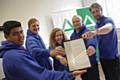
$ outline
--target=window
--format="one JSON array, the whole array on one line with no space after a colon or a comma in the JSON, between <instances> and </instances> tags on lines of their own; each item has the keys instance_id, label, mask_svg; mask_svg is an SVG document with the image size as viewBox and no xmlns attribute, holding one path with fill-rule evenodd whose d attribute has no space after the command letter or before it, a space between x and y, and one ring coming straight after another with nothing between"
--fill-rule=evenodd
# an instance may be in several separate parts
<instances>
[{"instance_id":1,"label":"window","mask_svg":"<svg viewBox=\"0 0 120 80\"><path fill-rule=\"evenodd\" d=\"M120 4L119 6L120 0L97 0L97 1L103 8L103 13L107 16L113 17L111 18L113 19L115 23L117 28L120 28L120 14L119 16L120 10Z\"/></svg>"}]
</instances>

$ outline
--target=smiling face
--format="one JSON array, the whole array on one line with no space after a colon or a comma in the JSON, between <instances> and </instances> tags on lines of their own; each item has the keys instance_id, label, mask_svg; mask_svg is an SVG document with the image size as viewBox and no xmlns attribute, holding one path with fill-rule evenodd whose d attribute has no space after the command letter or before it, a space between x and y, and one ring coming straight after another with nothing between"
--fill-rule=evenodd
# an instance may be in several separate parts
<instances>
[{"instance_id":1,"label":"smiling face","mask_svg":"<svg viewBox=\"0 0 120 80\"><path fill-rule=\"evenodd\" d=\"M82 18L76 15L74 17L73 15L72 21L73 25L76 30L79 30L82 26L81 27L82 23Z\"/></svg>"},{"instance_id":2,"label":"smiling face","mask_svg":"<svg viewBox=\"0 0 120 80\"><path fill-rule=\"evenodd\" d=\"M67 36L66 38L64 31L62 29L58 28L53 28L50 34L49 42L49 46L50 48L54 48L61 45L62 47L63 43L63 42L67 40Z\"/></svg>"},{"instance_id":3,"label":"smiling face","mask_svg":"<svg viewBox=\"0 0 120 80\"><path fill-rule=\"evenodd\" d=\"M39 21L36 21L34 22L29 25L29 29L32 33L37 34L38 34L39 28Z\"/></svg>"},{"instance_id":4,"label":"smiling face","mask_svg":"<svg viewBox=\"0 0 120 80\"><path fill-rule=\"evenodd\" d=\"M24 36L23 32L22 27L16 27L12 29L11 30L9 35L5 35L5 36L7 40L20 45L23 45L24 41Z\"/></svg>"},{"instance_id":5,"label":"smiling face","mask_svg":"<svg viewBox=\"0 0 120 80\"><path fill-rule=\"evenodd\" d=\"M62 44L63 40L63 32L61 31L57 31L55 34L55 40L58 44Z\"/></svg>"}]
</instances>

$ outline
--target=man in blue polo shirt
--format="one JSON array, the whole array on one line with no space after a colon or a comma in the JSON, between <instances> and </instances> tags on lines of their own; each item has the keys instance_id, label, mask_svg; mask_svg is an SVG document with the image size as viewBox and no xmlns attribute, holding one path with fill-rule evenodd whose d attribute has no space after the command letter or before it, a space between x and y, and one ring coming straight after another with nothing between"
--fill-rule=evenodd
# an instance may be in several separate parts
<instances>
[{"instance_id":1,"label":"man in blue polo shirt","mask_svg":"<svg viewBox=\"0 0 120 80\"><path fill-rule=\"evenodd\" d=\"M91 68L89 68L87 69L87 73L86 73L82 75L81 74L82 80L100 80L99 77L98 64L97 64L95 51L96 45L94 38L90 39L84 39L84 41L87 51L87 55L88 53L91 64ZM90 31L82 24L82 20L81 16L75 15L72 17L72 21L74 28L74 30L70 37L71 40L73 40L77 39L82 38L82 34L85 34L83 33Z\"/></svg>"},{"instance_id":2,"label":"man in blue polo shirt","mask_svg":"<svg viewBox=\"0 0 120 80\"><path fill-rule=\"evenodd\" d=\"M120 54L118 52L118 42L117 35L114 22L113 21L111 18L103 16L102 11L102 7L97 3L95 3L91 5L90 10L95 18L96 18L97 21L96 26L97 30L95 31L86 32L86 33L82 35L85 38L90 38L96 35L97 35L98 39L98 43L100 55L100 59L103 70L103 71L105 75L106 80L120 80L119 75L120 77Z\"/></svg>"}]
</instances>

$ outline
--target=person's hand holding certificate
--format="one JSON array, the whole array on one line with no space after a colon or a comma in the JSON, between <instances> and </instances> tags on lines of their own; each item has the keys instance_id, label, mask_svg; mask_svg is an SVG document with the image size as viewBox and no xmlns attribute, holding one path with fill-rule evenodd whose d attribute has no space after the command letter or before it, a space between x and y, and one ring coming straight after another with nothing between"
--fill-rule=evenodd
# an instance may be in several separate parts
<instances>
[{"instance_id":1,"label":"person's hand holding certificate","mask_svg":"<svg viewBox=\"0 0 120 80\"><path fill-rule=\"evenodd\" d=\"M84 69L90 67L91 67L91 66L88 55L87 54L86 49L84 44L83 39L77 39L75 40L64 42L65 50L68 62L68 64L70 71L72 71L80 69Z\"/></svg>"}]
</instances>

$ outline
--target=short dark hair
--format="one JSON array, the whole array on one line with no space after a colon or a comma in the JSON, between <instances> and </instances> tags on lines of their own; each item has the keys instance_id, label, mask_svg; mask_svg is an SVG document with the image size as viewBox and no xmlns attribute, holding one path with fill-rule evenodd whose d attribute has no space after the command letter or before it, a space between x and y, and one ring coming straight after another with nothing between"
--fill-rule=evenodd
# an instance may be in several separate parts
<instances>
[{"instance_id":1,"label":"short dark hair","mask_svg":"<svg viewBox=\"0 0 120 80\"><path fill-rule=\"evenodd\" d=\"M11 30L12 29L17 27L21 27L21 23L17 21L6 21L3 25L3 30L4 34L9 35Z\"/></svg>"},{"instance_id":2,"label":"short dark hair","mask_svg":"<svg viewBox=\"0 0 120 80\"><path fill-rule=\"evenodd\" d=\"M92 8L97 8L101 10L102 12L102 8L101 5L97 3L93 3L90 7L90 12Z\"/></svg>"}]
</instances>

